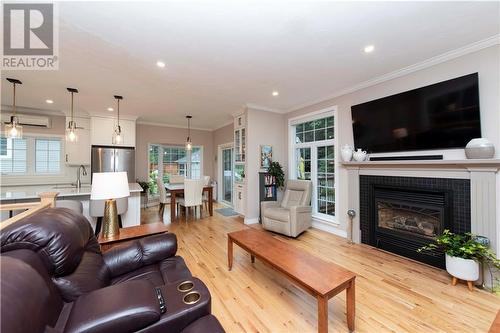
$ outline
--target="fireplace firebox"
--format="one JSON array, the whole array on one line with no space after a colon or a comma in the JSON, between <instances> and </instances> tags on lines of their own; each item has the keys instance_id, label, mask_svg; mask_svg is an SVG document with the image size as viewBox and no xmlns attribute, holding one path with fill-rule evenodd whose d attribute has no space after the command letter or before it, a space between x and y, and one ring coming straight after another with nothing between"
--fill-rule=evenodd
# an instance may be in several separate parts
<instances>
[{"instance_id":1,"label":"fireplace firebox","mask_svg":"<svg viewBox=\"0 0 500 333\"><path fill-rule=\"evenodd\" d=\"M430 178L390 177L381 176L360 176L361 212L360 216L361 222L362 242L367 244L441 268L445 266L443 253L433 252L418 253L417 249L434 241L436 237L442 233L445 228L457 232L470 231L470 210L467 217L467 209L459 202L470 200L468 196L468 180L456 179L441 179L437 182ZM460 203L460 207L453 206Z\"/></svg>"}]
</instances>

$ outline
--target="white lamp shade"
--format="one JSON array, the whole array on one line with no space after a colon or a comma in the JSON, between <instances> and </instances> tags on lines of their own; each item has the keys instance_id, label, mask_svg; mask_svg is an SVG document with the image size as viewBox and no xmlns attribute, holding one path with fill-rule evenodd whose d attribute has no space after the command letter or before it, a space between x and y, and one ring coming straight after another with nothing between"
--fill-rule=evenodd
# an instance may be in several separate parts
<instances>
[{"instance_id":1,"label":"white lamp shade","mask_svg":"<svg viewBox=\"0 0 500 333\"><path fill-rule=\"evenodd\" d=\"M91 200L104 200L120 198L127 197L130 195L128 181L127 172L104 172L102 173L93 173L92 178Z\"/></svg>"}]
</instances>

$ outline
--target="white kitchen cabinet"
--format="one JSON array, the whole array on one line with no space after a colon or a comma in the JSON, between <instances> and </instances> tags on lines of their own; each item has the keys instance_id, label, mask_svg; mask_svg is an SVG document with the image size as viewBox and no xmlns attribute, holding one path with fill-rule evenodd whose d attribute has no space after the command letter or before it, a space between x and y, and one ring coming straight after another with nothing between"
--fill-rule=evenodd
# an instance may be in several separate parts
<instances>
[{"instance_id":1,"label":"white kitchen cabinet","mask_svg":"<svg viewBox=\"0 0 500 333\"><path fill-rule=\"evenodd\" d=\"M90 119L84 118L75 117L74 120L77 125L76 133L78 138L76 142L65 142L65 161L66 165L70 166L85 165L90 165L91 161ZM71 119L70 117L66 117L66 126Z\"/></svg>"},{"instance_id":2,"label":"white kitchen cabinet","mask_svg":"<svg viewBox=\"0 0 500 333\"><path fill-rule=\"evenodd\" d=\"M118 146L135 147L136 135L136 126L135 121L131 120L124 119L120 119L120 124L122 131L124 140L122 144L112 144L112 138L113 134L117 120L116 118L92 117L91 120L91 144L95 145Z\"/></svg>"},{"instance_id":3,"label":"white kitchen cabinet","mask_svg":"<svg viewBox=\"0 0 500 333\"><path fill-rule=\"evenodd\" d=\"M245 215L246 208L246 186L243 184L235 184L234 189L234 201L233 206L234 204L234 210L238 213L242 215Z\"/></svg>"},{"instance_id":4,"label":"white kitchen cabinet","mask_svg":"<svg viewBox=\"0 0 500 333\"><path fill-rule=\"evenodd\" d=\"M246 120L244 112L243 114L238 115L235 117L234 124L234 128L237 129L244 128L246 125Z\"/></svg>"}]
</instances>

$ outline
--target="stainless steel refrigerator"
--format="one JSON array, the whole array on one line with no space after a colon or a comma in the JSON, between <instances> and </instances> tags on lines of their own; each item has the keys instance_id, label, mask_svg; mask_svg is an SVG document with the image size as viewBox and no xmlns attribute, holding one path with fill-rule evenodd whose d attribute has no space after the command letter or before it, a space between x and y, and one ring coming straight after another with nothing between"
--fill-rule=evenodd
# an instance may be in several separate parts
<instances>
[{"instance_id":1,"label":"stainless steel refrigerator","mask_svg":"<svg viewBox=\"0 0 500 333\"><path fill-rule=\"evenodd\" d=\"M129 182L135 182L135 149L127 147L92 146L91 163L91 170L92 174L95 172L119 172L123 171L127 172Z\"/></svg>"}]
</instances>

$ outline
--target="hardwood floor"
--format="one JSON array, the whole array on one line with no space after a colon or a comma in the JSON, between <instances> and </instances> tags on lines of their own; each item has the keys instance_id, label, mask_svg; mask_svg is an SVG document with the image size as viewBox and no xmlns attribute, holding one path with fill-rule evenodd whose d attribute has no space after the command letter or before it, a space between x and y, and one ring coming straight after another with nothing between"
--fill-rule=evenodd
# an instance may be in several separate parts
<instances>
[{"instance_id":1,"label":"hardwood floor","mask_svg":"<svg viewBox=\"0 0 500 333\"><path fill-rule=\"evenodd\" d=\"M274 236L324 259L334 262L356 273L356 332L487 332L500 306L500 297L479 289L469 292L465 284L451 285L451 279L445 271L422 264L361 244L349 245L343 238L315 229L310 229L296 239ZM169 221L169 206L164 214L169 231L177 234L179 247L178 254L183 256L192 273L204 281L212 295L212 310L228 332L317 332L317 301L276 271L257 260L252 265L249 254L238 247L234 247L234 259L232 272L227 270L227 233L247 228L240 217L224 217L216 212L210 218L205 210L203 219L185 221L183 217L173 223ZM329 332L347 332L345 309L345 294L344 292L329 301ZM142 210L142 223L160 222L157 206ZM260 228L259 224L250 227Z\"/></svg>"}]
</instances>

